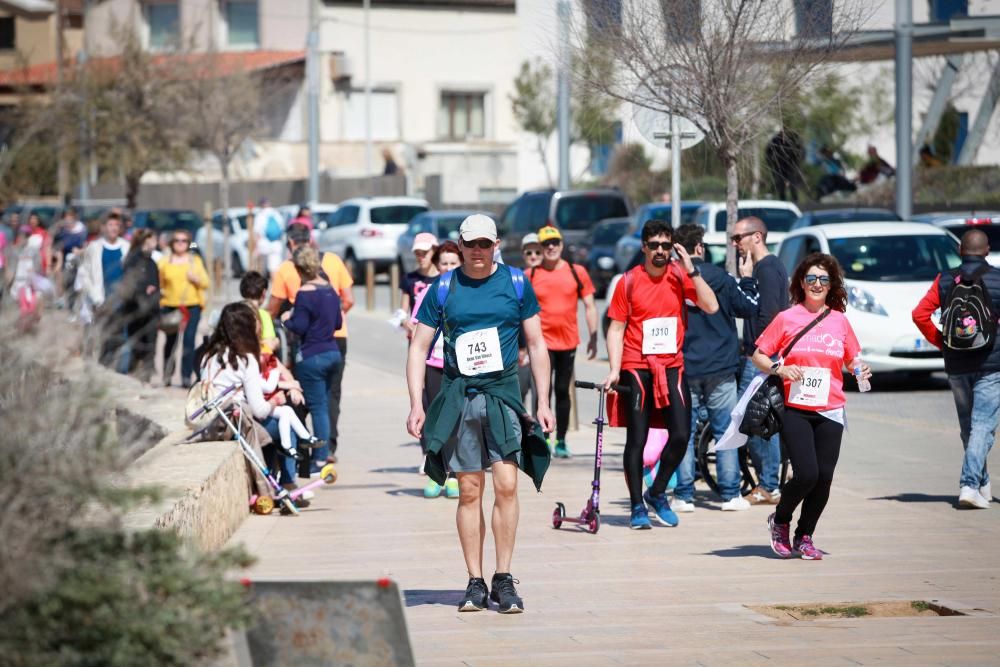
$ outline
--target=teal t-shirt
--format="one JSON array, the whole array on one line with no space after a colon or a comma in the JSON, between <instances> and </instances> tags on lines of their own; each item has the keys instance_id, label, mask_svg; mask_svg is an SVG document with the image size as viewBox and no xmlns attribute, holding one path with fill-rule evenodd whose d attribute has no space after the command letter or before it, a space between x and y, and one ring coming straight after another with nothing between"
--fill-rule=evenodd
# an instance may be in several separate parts
<instances>
[{"instance_id":1,"label":"teal t-shirt","mask_svg":"<svg viewBox=\"0 0 1000 667\"><path fill-rule=\"evenodd\" d=\"M455 372L462 371L455 345L464 334L496 328L500 345L503 370L518 364L518 337L522 322L540 312L540 307L530 282L525 279L522 302L518 301L509 267L498 264L495 272L485 279L471 279L460 268L454 271L450 292L445 301L443 335L446 368ZM438 296L439 277L430 285L417 315L418 321L436 330L441 323ZM463 338L463 362L475 354L474 346L487 344L489 335L480 342L473 336ZM503 371L498 370L481 374L486 377Z\"/></svg>"}]
</instances>

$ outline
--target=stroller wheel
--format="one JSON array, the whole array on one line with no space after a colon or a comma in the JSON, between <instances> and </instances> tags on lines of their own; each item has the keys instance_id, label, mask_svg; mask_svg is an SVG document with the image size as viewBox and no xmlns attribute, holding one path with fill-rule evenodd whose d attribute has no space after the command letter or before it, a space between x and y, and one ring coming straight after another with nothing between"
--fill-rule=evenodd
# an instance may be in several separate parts
<instances>
[{"instance_id":1,"label":"stroller wheel","mask_svg":"<svg viewBox=\"0 0 1000 667\"><path fill-rule=\"evenodd\" d=\"M331 484L335 483L337 476L336 470L333 464L328 464L322 467L320 472L320 476L326 484Z\"/></svg>"},{"instance_id":2,"label":"stroller wheel","mask_svg":"<svg viewBox=\"0 0 1000 667\"><path fill-rule=\"evenodd\" d=\"M588 524L588 528L591 533L595 535L598 531L600 526L600 514L595 512L592 517Z\"/></svg>"},{"instance_id":3,"label":"stroller wheel","mask_svg":"<svg viewBox=\"0 0 1000 667\"><path fill-rule=\"evenodd\" d=\"M556 529L560 528L566 515L565 510L565 506L561 503L557 502L555 510L553 511L552 520L553 527Z\"/></svg>"}]
</instances>

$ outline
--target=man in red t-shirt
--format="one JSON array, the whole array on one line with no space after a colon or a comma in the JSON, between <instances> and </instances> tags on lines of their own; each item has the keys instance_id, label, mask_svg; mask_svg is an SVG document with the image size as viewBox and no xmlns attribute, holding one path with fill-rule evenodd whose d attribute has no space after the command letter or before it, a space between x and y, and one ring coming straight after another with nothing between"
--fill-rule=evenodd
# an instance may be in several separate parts
<instances>
[{"instance_id":1,"label":"man in red t-shirt","mask_svg":"<svg viewBox=\"0 0 1000 667\"><path fill-rule=\"evenodd\" d=\"M627 402L627 432L624 456L624 471L630 496L632 529L649 529L650 525L646 504L650 504L659 523L676 526L678 519L666 499L666 485L685 455L690 432L690 393L683 375L683 348L685 329L686 300L694 303L708 315L718 311L716 295L701 276L684 247L672 242L673 230L667 222L651 220L642 229L642 247L645 263L628 271L618 283L608 313L612 323L606 335L610 369L604 385L609 388L621 381L630 391L624 398ZM670 437L661 454L659 468L651 487L642 495L643 450L652 418L661 417ZM671 248L680 259L671 261Z\"/></svg>"},{"instance_id":2,"label":"man in red t-shirt","mask_svg":"<svg viewBox=\"0 0 1000 667\"><path fill-rule=\"evenodd\" d=\"M594 299L594 287L586 269L562 259L563 243L561 232L555 227L545 226L537 234L543 250L541 265L530 268L526 273L537 295L541 310L541 324L554 376L553 385L557 428L554 454L556 458L569 458L570 454L565 441L570 412L570 385L573 375L576 349L580 342L578 326L577 304L580 299L584 302L586 323L589 331L587 350L589 359L595 359L597 350L597 311Z\"/></svg>"}]
</instances>

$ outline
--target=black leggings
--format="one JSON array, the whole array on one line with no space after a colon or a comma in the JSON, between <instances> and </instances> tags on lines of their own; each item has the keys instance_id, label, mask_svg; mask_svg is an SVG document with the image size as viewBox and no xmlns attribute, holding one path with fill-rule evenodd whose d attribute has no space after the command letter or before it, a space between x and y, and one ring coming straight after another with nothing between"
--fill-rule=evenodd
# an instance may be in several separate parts
<instances>
[{"instance_id":1,"label":"black leggings","mask_svg":"<svg viewBox=\"0 0 1000 667\"><path fill-rule=\"evenodd\" d=\"M576 349L563 351L549 351L550 365L554 377L552 388L555 398L556 436L557 440L565 440L571 408L570 393L570 385L573 375Z\"/></svg>"},{"instance_id":2,"label":"black leggings","mask_svg":"<svg viewBox=\"0 0 1000 667\"><path fill-rule=\"evenodd\" d=\"M817 413L786 407L780 438L789 458L793 471L793 477L783 486L775 518L776 523L790 524L794 510L801 502L802 508L795 532L796 539L806 535L812 536L818 521L828 501L835 468L839 457L843 431L841 424Z\"/></svg>"},{"instance_id":3,"label":"black leggings","mask_svg":"<svg viewBox=\"0 0 1000 667\"><path fill-rule=\"evenodd\" d=\"M430 404L439 393L442 385L443 377L443 369L427 365L425 369L425 379L422 394L422 404L425 414L428 409ZM423 429L420 439L420 444L423 454L427 455L427 429Z\"/></svg>"},{"instance_id":4,"label":"black leggings","mask_svg":"<svg viewBox=\"0 0 1000 667\"><path fill-rule=\"evenodd\" d=\"M631 394L622 398L628 401L629 409L624 461L624 471L632 505L642 503L642 482L643 452L648 435L651 412L654 408L654 399L652 373L648 370L632 370L621 372L622 383L631 389ZM691 425L691 400L689 388L680 368L666 369L669 391L669 405L662 409L663 418L668 432L668 441L661 454L659 468L650 491L651 496L665 493L668 482L686 454Z\"/></svg>"}]
</instances>

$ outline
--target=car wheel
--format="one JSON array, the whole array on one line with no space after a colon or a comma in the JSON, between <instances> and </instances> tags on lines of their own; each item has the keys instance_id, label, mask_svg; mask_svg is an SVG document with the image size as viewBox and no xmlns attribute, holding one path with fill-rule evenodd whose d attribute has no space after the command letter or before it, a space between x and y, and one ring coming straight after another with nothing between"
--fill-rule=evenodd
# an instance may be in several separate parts
<instances>
[{"instance_id":1,"label":"car wheel","mask_svg":"<svg viewBox=\"0 0 1000 667\"><path fill-rule=\"evenodd\" d=\"M363 283L365 279L363 266L356 258L352 250L348 249L346 252L344 259L344 263L347 270L354 280L355 284Z\"/></svg>"}]
</instances>

